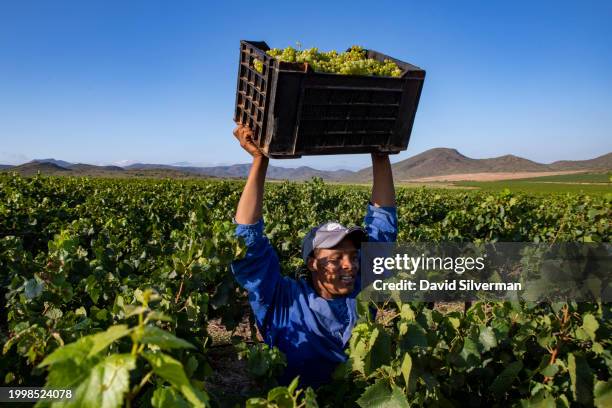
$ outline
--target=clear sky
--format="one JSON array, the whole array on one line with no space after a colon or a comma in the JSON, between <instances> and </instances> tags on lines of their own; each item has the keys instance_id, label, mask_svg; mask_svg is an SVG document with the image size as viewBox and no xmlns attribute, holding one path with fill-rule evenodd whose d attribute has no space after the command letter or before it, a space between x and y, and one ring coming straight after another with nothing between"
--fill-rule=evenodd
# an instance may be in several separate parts
<instances>
[{"instance_id":1,"label":"clear sky","mask_svg":"<svg viewBox=\"0 0 612 408\"><path fill-rule=\"evenodd\" d=\"M249 158L232 137L239 40L265 40L271 47L283 47L300 42L302 46L342 50L353 44L360 44L422 67L427 75L408 150L393 158L393 162L434 147L452 147L473 158L492 157L511 153L541 162L565 159L587 159L612 151L612 1L320 1L267 3L263 1L66 1L0 0L0 163L19 163L29 159L52 157L74 162L109 163L125 160L154 163L190 162L209 165L247 162ZM273 165L360 168L370 163L367 154L274 161Z\"/></svg>"}]
</instances>

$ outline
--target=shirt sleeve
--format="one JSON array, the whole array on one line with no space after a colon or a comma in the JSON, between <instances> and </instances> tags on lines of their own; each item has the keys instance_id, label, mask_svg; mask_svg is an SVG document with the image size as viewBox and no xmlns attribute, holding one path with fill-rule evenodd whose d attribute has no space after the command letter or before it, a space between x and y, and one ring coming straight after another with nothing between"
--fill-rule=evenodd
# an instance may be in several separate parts
<instances>
[{"instance_id":1,"label":"shirt sleeve","mask_svg":"<svg viewBox=\"0 0 612 408\"><path fill-rule=\"evenodd\" d=\"M236 224L235 236L243 238L246 246L246 255L241 259L234 260L231 265L232 272L239 285L248 291L249 301L253 310L260 329L264 327L264 320L269 309L272 304L281 281L280 265L277 255L263 231L263 219L260 219L256 224Z\"/></svg>"},{"instance_id":2,"label":"shirt sleeve","mask_svg":"<svg viewBox=\"0 0 612 408\"><path fill-rule=\"evenodd\" d=\"M367 212L364 221L370 242L396 242L398 229L397 224L397 211L396 207L377 207L368 202Z\"/></svg>"}]
</instances>

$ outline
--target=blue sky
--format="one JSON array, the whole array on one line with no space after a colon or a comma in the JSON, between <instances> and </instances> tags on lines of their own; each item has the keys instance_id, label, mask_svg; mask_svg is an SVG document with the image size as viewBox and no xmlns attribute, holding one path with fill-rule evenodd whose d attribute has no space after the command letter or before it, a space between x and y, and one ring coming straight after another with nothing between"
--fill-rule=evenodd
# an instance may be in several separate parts
<instances>
[{"instance_id":1,"label":"blue sky","mask_svg":"<svg viewBox=\"0 0 612 408\"><path fill-rule=\"evenodd\" d=\"M161 163L185 161L203 164L243 163L249 159L232 136L239 39L264 40L273 47L283 47L300 42L305 47L342 50L355 43L375 49L426 69L427 75L408 150L392 158L395 162L433 147L452 147L473 158L492 157L510 153L543 162L565 159L588 159L612 150L612 1L479 1L325 2L87 1L0 1L0 163L18 163L29 159L53 157L75 162L110 163L125 160ZM284 166L311 165L318 168L357 168L369 165L368 155L314 157L272 162Z\"/></svg>"}]
</instances>

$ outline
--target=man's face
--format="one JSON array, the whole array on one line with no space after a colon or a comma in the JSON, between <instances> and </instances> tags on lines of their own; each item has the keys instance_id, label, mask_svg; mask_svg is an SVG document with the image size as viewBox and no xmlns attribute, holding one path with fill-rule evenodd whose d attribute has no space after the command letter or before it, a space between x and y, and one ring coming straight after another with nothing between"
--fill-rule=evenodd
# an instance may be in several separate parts
<instances>
[{"instance_id":1,"label":"man's face","mask_svg":"<svg viewBox=\"0 0 612 408\"><path fill-rule=\"evenodd\" d=\"M328 299L348 295L353 291L357 274L359 269L359 264L358 251L355 245L351 239L345 238L339 244L332 248L328 249L316 249L313 257L309 258L307 265L311 273L313 285L321 297Z\"/></svg>"}]
</instances>

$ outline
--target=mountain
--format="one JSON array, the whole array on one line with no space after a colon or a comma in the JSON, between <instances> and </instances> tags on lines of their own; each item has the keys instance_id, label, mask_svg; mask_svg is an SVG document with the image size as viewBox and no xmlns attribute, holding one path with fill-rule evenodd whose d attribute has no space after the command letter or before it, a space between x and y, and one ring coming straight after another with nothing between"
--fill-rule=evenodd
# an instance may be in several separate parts
<instances>
[{"instance_id":1,"label":"mountain","mask_svg":"<svg viewBox=\"0 0 612 408\"><path fill-rule=\"evenodd\" d=\"M72 163L67 162L62 160L58 160L51 158L47 158L49 159L35 159L30 162L33 163L49 163L54 164L58 166L68 168Z\"/></svg>"},{"instance_id":2,"label":"mountain","mask_svg":"<svg viewBox=\"0 0 612 408\"><path fill-rule=\"evenodd\" d=\"M571 161L556 161L550 164L549 167L556 170L578 170L601 169L612 169L612 152L589 160Z\"/></svg>"},{"instance_id":3,"label":"mountain","mask_svg":"<svg viewBox=\"0 0 612 408\"><path fill-rule=\"evenodd\" d=\"M457 172L472 172L479 168L477 164L477 160L469 158L459 153L456 149L444 148L435 148L419 154L405 160L393 164L394 175L399 180L404 179L408 176L413 178L426 176L436 174L447 174ZM357 175L359 179L366 179L371 178L371 167L359 171Z\"/></svg>"},{"instance_id":4,"label":"mountain","mask_svg":"<svg viewBox=\"0 0 612 408\"><path fill-rule=\"evenodd\" d=\"M506 155L492 158L480 159L474 159L463 155L455 149L447 148L434 148L392 165L395 180L408 180L436 176L456 174L483 173L541 172L579 170L605 170L612 169L612 153L591 160L577 161L561 161L548 164L539 163L512 155ZM363 181L371 179L371 166L359 171L350 179L354 181Z\"/></svg>"},{"instance_id":5,"label":"mountain","mask_svg":"<svg viewBox=\"0 0 612 408\"><path fill-rule=\"evenodd\" d=\"M71 170L83 172L92 171L98 171L102 170L111 171L126 171L121 167L112 165L104 166L99 166L80 163L75 164L71 164L66 167Z\"/></svg>"},{"instance_id":6,"label":"mountain","mask_svg":"<svg viewBox=\"0 0 612 408\"><path fill-rule=\"evenodd\" d=\"M341 180L351 176L355 173L347 170L325 171L319 170L304 166L296 168L287 168L275 166L268 166L267 177L271 179L303 180L307 180L313 177L320 177L326 180ZM242 178L247 177L251 164L239 164L237 165L199 168L199 173L219 177L238 177Z\"/></svg>"},{"instance_id":7,"label":"mountain","mask_svg":"<svg viewBox=\"0 0 612 408\"><path fill-rule=\"evenodd\" d=\"M71 170L67 168L51 162L39 162L33 161L20 165L11 167L7 170L15 171L21 174L26 176L35 175L39 172L43 174L53 175L57 175L64 174L71 172Z\"/></svg>"},{"instance_id":8,"label":"mountain","mask_svg":"<svg viewBox=\"0 0 612 408\"><path fill-rule=\"evenodd\" d=\"M340 181L354 176L355 172L348 170L326 170L328 171L314 169L310 167L304 166L293 168L285 168L272 166L271 175L274 178L278 179L301 180L307 180L313 177L320 177L325 180L334 181Z\"/></svg>"},{"instance_id":9,"label":"mountain","mask_svg":"<svg viewBox=\"0 0 612 408\"><path fill-rule=\"evenodd\" d=\"M14 171L24 176L31 176L35 175L39 172L42 174L56 176L66 175L78 177L97 177L128 178L132 177L141 178L157 178L155 179L167 178L182 179L203 177L212 178L212 176L204 176L170 168L166 169L153 167L149 169L141 170L127 170L121 167L115 166L100 166L78 163L80 164L69 164L67 168L53 163L47 162L40 163L36 162L31 162L16 166L12 166L0 167L0 171Z\"/></svg>"},{"instance_id":10,"label":"mountain","mask_svg":"<svg viewBox=\"0 0 612 408\"><path fill-rule=\"evenodd\" d=\"M247 177L251 164L238 164L225 166L203 167L178 166L140 163L136 163L125 167L126 169L133 170L172 169L190 173L217 177L242 178ZM307 180L313 177L320 177L325 180L334 181L344 180L353 176L354 172L346 170L323 171L304 166L296 168L287 168L269 165L267 175L268 179Z\"/></svg>"},{"instance_id":11,"label":"mountain","mask_svg":"<svg viewBox=\"0 0 612 408\"><path fill-rule=\"evenodd\" d=\"M398 181L413 180L428 177L482 173L502 173L604 170L612 170L612 152L589 160L571 161L557 161L546 165L512 155L506 155L492 158L480 159L470 158L451 148L434 148L393 164L394 179ZM78 176L125 177L164 177L181 178L197 177L246 178L251 164L238 164L222 166L199 167L188 162L179 162L172 165L143 163L135 163L123 166L97 166L83 163L73 164L62 160L50 159L39 159L17 166L0 166L3 171L14 170L26 175L32 175L39 171L46 174L66 174ZM327 181L357 182L370 181L372 176L370 167L355 172L347 170L319 170L306 166L291 168L276 166L268 166L267 179L286 180L307 180L313 177L320 177Z\"/></svg>"},{"instance_id":12,"label":"mountain","mask_svg":"<svg viewBox=\"0 0 612 408\"><path fill-rule=\"evenodd\" d=\"M547 165L539 163L526 159L512 155L499 156L499 157L484 159L474 159L484 168L483 172L515 172L519 171L524 172L548 171Z\"/></svg>"}]
</instances>

